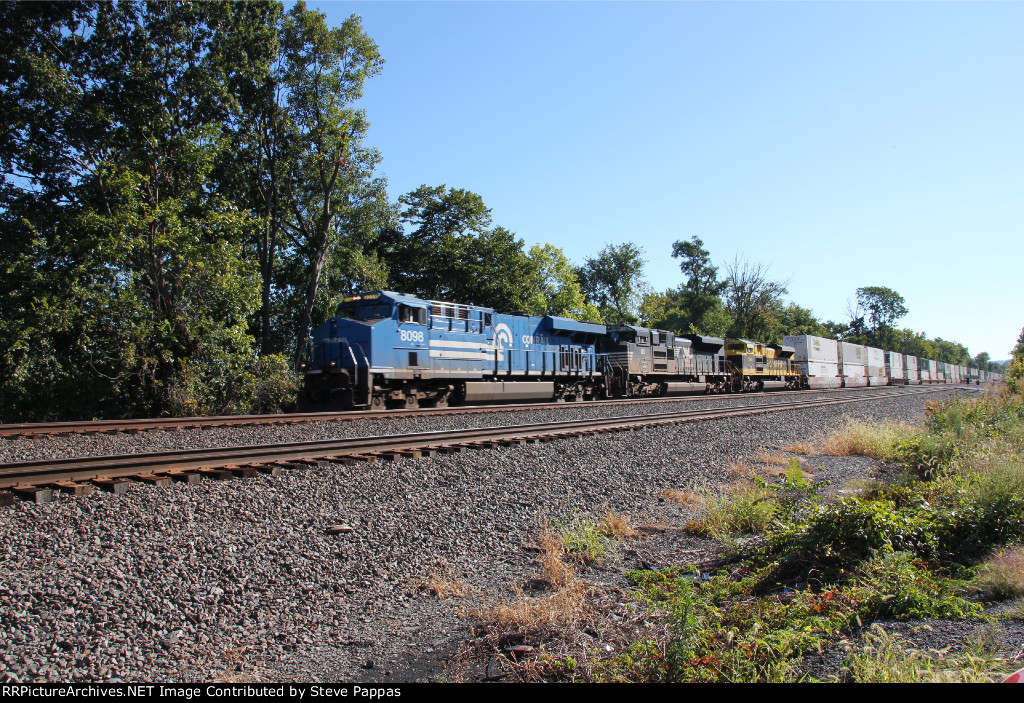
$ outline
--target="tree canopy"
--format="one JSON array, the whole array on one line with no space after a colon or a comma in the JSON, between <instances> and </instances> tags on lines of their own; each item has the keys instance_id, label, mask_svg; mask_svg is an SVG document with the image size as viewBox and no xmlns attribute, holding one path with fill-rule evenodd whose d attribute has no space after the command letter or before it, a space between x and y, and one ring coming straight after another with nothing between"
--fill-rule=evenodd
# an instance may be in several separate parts
<instances>
[{"instance_id":1,"label":"tree canopy","mask_svg":"<svg viewBox=\"0 0 1024 703\"><path fill-rule=\"evenodd\" d=\"M642 249L631 241L616 245L608 244L594 257L590 257L576 270L581 290L587 302L593 304L600 312L602 319L608 324L635 324L638 320L638 313L643 297L643 269L645 262Z\"/></svg>"}]
</instances>

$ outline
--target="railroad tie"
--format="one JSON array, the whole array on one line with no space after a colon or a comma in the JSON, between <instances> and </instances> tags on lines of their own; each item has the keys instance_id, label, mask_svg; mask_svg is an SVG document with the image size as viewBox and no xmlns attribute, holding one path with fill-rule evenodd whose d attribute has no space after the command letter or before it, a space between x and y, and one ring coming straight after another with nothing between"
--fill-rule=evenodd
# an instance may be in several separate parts
<instances>
[{"instance_id":1,"label":"railroad tie","mask_svg":"<svg viewBox=\"0 0 1024 703\"><path fill-rule=\"evenodd\" d=\"M13 493L21 499L39 504L50 503L53 499L53 490L39 486L17 485L12 488Z\"/></svg>"},{"instance_id":2,"label":"railroad tie","mask_svg":"<svg viewBox=\"0 0 1024 703\"><path fill-rule=\"evenodd\" d=\"M96 487L92 484L73 482L75 481L55 481L51 486L60 491L72 495L90 495L94 492Z\"/></svg>"},{"instance_id":3,"label":"railroad tie","mask_svg":"<svg viewBox=\"0 0 1024 703\"><path fill-rule=\"evenodd\" d=\"M130 482L124 479L104 477L98 477L90 480L94 485L102 490L118 495L123 494L127 491Z\"/></svg>"},{"instance_id":4,"label":"railroad tie","mask_svg":"<svg viewBox=\"0 0 1024 703\"><path fill-rule=\"evenodd\" d=\"M202 468L198 470L200 475L213 480L226 480L232 478L233 476L232 472L225 469L207 468Z\"/></svg>"},{"instance_id":5,"label":"railroad tie","mask_svg":"<svg viewBox=\"0 0 1024 703\"><path fill-rule=\"evenodd\" d=\"M245 466L233 466L227 468L235 478L252 478L256 476L257 472L256 468Z\"/></svg>"},{"instance_id":6,"label":"railroad tie","mask_svg":"<svg viewBox=\"0 0 1024 703\"><path fill-rule=\"evenodd\" d=\"M149 474L140 474L132 477L134 480L151 485L161 487L166 487L172 485L172 479L170 476Z\"/></svg>"},{"instance_id":7,"label":"railroad tie","mask_svg":"<svg viewBox=\"0 0 1024 703\"><path fill-rule=\"evenodd\" d=\"M260 473L268 475L272 477L279 477L283 472L283 468L275 464L269 465L253 465L253 468Z\"/></svg>"}]
</instances>

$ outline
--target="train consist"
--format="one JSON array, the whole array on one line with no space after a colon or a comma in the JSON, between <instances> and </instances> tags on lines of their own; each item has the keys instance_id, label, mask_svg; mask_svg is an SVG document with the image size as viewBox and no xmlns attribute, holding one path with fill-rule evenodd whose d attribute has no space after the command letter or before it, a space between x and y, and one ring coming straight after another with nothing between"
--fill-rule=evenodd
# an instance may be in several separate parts
<instances>
[{"instance_id":1,"label":"train consist","mask_svg":"<svg viewBox=\"0 0 1024 703\"><path fill-rule=\"evenodd\" d=\"M349 297L338 306L337 315L315 329L301 365L305 375L302 404L308 408L336 409L434 406L508 400L553 400L576 401L598 398L661 396L685 393L711 393L912 383L974 381L967 369L816 337L787 337L781 345L671 332L628 325L608 326L559 317L501 314L490 308L423 299L387 290Z\"/></svg>"}]
</instances>

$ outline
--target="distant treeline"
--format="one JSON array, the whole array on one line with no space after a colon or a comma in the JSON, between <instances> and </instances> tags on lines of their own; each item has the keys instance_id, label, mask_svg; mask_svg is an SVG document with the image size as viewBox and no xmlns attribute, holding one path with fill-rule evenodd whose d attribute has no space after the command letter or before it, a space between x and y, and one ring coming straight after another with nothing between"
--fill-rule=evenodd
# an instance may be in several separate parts
<instances>
[{"instance_id":1,"label":"distant treeline","mask_svg":"<svg viewBox=\"0 0 1024 703\"><path fill-rule=\"evenodd\" d=\"M368 116L354 107L366 81L381 70L385 61L355 15L334 29L301 2L286 10L281 3L10 3L0 3L0 113L5 127L0 144L0 421L257 412L287 408L296 390L294 363L310 328L330 315L341 298L358 290L387 289L517 311L607 322L634 322L678 330L777 341L785 332L837 336L961 364L968 360L964 346L891 328L896 318L882 289L867 288L863 311L848 323L818 322L808 309L782 303L786 285L770 281L763 266L736 260L720 277L698 238L675 243L684 279L679 288L658 294L645 285L643 251L633 243L610 245L576 266L553 244L526 249L516 234L496 224L479 194L445 185L423 186L390 202L378 152L364 143Z\"/></svg>"}]
</instances>

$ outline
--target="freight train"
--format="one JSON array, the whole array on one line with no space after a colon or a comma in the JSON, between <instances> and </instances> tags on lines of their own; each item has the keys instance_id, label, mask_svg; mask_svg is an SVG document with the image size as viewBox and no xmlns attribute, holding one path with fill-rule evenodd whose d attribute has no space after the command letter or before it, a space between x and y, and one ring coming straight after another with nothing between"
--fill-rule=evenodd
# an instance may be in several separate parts
<instances>
[{"instance_id":1,"label":"freight train","mask_svg":"<svg viewBox=\"0 0 1024 703\"><path fill-rule=\"evenodd\" d=\"M879 384L882 374L857 373L856 354L869 358L865 347L847 352L847 367L831 360L832 340L787 337L781 345L672 332L630 325L608 326L560 317L504 314L487 307L428 300L387 290L346 297L334 316L314 330L300 366L305 378L300 405L310 409L341 409L431 406L481 402L541 400L578 401L600 398L653 397L685 393L716 393ZM943 379L967 378L961 366L960 376L945 367ZM939 370L927 380L939 379Z\"/></svg>"}]
</instances>

